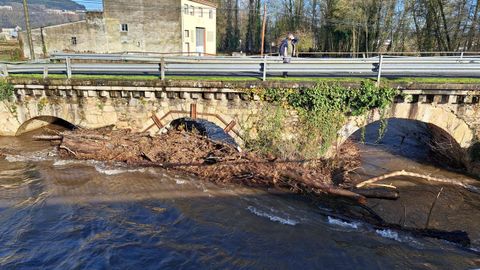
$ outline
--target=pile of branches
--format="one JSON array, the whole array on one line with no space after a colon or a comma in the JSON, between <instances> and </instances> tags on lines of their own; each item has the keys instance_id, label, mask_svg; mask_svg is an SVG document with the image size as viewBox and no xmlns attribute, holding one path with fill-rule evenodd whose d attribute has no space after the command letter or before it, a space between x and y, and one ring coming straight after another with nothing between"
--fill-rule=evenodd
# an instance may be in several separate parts
<instances>
[{"instance_id":1,"label":"pile of branches","mask_svg":"<svg viewBox=\"0 0 480 270\"><path fill-rule=\"evenodd\" d=\"M165 134L157 136L151 136L146 133L134 133L127 130L77 130L64 132L53 136L37 136L36 139L58 141L60 153L63 157L85 160L96 160L112 162L123 162L131 165L144 166L155 166L184 172L218 184L234 183L259 188L272 188L285 189L303 194L327 194L351 198L361 203L365 203L365 196L334 185L331 176L358 167L359 163L358 155L352 155L352 145L346 147L347 151L339 151L349 156L342 157L340 162L334 162L323 160L279 160L273 157L266 157L250 152L240 152L235 146L217 141L213 141L194 133L176 130L171 130Z\"/></svg>"}]
</instances>

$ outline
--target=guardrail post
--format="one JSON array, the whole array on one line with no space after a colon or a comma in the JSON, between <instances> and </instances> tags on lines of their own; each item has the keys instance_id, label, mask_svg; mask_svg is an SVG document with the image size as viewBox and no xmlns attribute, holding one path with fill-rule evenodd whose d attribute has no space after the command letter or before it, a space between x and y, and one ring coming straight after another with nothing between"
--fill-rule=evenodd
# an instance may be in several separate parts
<instances>
[{"instance_id":1,"label":"guardrail post","mask_svg":"<svg viewBox=\"0 0 480 270\"><path fill-rule=\"evenodd\" d=\"M4 64L2 67L2 72L5 77L8 77L9 75L8 68L7 64Z\"/></svg>"},{"instance_id":2,"label":"guardrail post","mask_svg":"<svg viewBox=\"0 0 480 270\"><path fill-rule=\"evenodd\" d=\"M69 78L69 80L72 76L71 60L70 57L66 57L66 66L67 78Z\"/></svg>"},{"instance_id":3,"label":"guardrail post","mask_svg":"<svg viewBox=\"0 0 480 270\"><path fill-rule=\"evenodd\" d=\"M43 73L43 77L44 79L48 78L48 74L49 70L48 71L48 66L44 66Z\"/></svg>"},{"instance_id":4,"label":"guardrail post","mask_svg":"<svg viewBox=\"0 0 480 270\"><path fill-rule=\"evenodd\" d=\"M263 59L263 62L262 67L263 73L262 80L265 81L266 81L267 71L267 60L266 55Z\"/></svg>"},{"instance_id":5,"label":"guardrail post","mask_svg":"<svg viewBox=\"0 0 480 270\"><path fill-rule=\"evenodd\" d=\"M382 72L383 59L383 55L380 55L379 59L378 70L377 82L376 84L378 88L380 85L381 78Z\"/></svg>"},{"instance_id":6,"label":"guardrail post","mask_svg":"<svg viewBox=\"0 0 480 270\"><path fill-rule=\"evenodd\" d=\"M160 78L163 82L165 79L165 60L163 56L161 59L160 68L159 66L160 70Z\"/></svg>"}]
</instances>

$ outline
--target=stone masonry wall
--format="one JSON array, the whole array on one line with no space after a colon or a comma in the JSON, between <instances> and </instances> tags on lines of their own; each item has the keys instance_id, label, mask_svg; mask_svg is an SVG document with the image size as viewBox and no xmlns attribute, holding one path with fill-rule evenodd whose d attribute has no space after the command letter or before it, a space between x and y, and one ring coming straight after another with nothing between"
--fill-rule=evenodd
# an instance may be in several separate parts
<instances>
[{"instance_id":1,"label":"stone masonry wall","mask_svg":"<svg viewBox=\"0 0 480 270\"><path fill-rule=\"evenodd\" d=\"M154 119L160 120L162 126L177 118L189 116L191 112L191 104L195 104L198 118L205 118L224 128L234 120L236 124L231 134L238 138L242 132L241 127L247 125L248 116L256 113L262 105L256 96L245 92L245 89L276 87L294 88L310 85L297 83L253 82L225 83L221 82L169 81L125 81L87 80L41 80L11 79L16 89L16 103L0 104L0 135L15 135L19 129L23 131L28 130L24 125L32 119L48 116L58 117L81 127L94 128L109 125L141 131L151 127L150 132L159 131ZM411 119L433 124L441 128L451 135L465 149L478 142L480 135L480 87L476 85L406 85L397 85L404 95L398 97L395 103L387 113L387 117ZM377 111L368 115L351 119L340 132L343 141L362 126L381 118Z\"/></svg>"}]
</instances>

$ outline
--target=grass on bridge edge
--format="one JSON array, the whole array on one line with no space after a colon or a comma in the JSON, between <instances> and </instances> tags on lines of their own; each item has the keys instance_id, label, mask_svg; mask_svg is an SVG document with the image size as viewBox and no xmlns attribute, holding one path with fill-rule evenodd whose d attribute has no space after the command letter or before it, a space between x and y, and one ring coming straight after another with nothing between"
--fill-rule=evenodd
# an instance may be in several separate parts
<instances>
[{"instance_id":1,"label":"grass on bridge edge","mask_svg":"<svg viewBox=\"0 0 480 270\"><path fill-rule=\"evenodd\" d=\"M382 83L449 83L472 84L480 84L480 78L455 78L451 77L445 78L415 77L399 77L395 78L382 78ZM331 82L358 83L367 80L376 80L376 78L346 77L298 77L292 76L287 78L281 77L268 77L266 81L273 82ZM205 81L243 82L253 81L256 82L261 81L261 77L247 76L240 77L218 76L167 76L166 80ZM87 80L116 80L139 81L152 81L159 80L158 76L150 75L73 75L72 79ZM14 78L35 79L43 79L43 74L10 74L10 77ZM52 74L47 78L56 79L67 79L66 75L60 74Z\"/></svg>"}]
</instances>

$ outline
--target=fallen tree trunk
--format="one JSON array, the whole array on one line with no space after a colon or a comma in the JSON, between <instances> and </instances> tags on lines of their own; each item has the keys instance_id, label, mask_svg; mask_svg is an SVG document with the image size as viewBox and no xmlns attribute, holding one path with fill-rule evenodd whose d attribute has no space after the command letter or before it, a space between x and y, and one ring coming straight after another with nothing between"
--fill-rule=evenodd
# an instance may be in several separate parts
<instances>
[{"instance_id":1,"label":"fallen tree trunk","mask_svg":"<svg viewBox=\"0 0 480 270\"><path fill-rule=\"evenodd\" d=\"M351 191L364 196L367 198L373 198L382 199L395 200L399 198L399 191L397 190L382 188L373 188L363 189L355 188Z\"/></svg>"},{"instance_id":2,"label":"fallen tree trunk","mask_svg":"<svg viewBox=\"0 0 480 270\"><path fill-rule=\"evenodd\" d=\"M354 187L361 188L367 186L376 182L384 180L390 178L401 176L407 176L415 178L423 179L429 181L443 183L453 185L460 186L474 192L478 192L478 190L474 187L452 179L434 177L427 175L416 173L406 171L402 170L403 171L397 171L389 173L366 180L359 183Z\"/></svg>"},{"instance_id":3,"label":"fallen tree trunk","mask_svg":"<svg viewBox=\"0 0 480 270\"><path fill-rule=\"evenodd\" d=\"M41 141L45 141L62 140L63 138L63 136L61 135L39 135L31 137L35 140Z\"/></svg>"}]
</instances>

